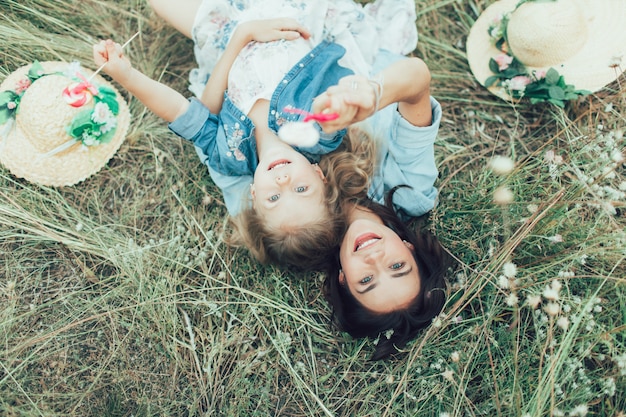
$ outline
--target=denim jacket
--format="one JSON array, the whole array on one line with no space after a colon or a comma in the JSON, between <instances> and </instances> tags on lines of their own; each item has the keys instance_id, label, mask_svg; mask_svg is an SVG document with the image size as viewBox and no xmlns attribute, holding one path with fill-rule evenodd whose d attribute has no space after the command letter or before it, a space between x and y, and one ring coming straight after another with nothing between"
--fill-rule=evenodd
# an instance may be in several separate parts
<instances>
[{"instance_id":1,"label":"denim jacket","mask_svg":"<svg viewBox=\"0 0 626 417\"><path fill-rule=\"evenodd\" d=\"M202 161L207 165L214 180L226 195L226 188L239 181L225 180L216 180L215 176L253 176L258 163L254 133L254 126L251 120L234 105L225 93L223 105L219 115L212 114L198 99L192 98L188 111L169 124L169 128L178 135L193 142ZM341 66L338 62L345 53L345 49L337 44L326 41L319 44L290 70L275 90L270 101L270 111L268 117L268 127L277 132L280 126L287 122L301 120L306 116L283 112L284 107L290 106L309 111L315 97L325 91L329 87L337 84L342 77L352 74L352 70ZM320 133L320 142L312 147L301 148L293 147L313 163L319 162L320 156L336 149L341 142L346 129L326 135L317 124L316 127ZM231 214L240 210L229 207L229 202L225 201Z\"/></svg>"}]
</instances>

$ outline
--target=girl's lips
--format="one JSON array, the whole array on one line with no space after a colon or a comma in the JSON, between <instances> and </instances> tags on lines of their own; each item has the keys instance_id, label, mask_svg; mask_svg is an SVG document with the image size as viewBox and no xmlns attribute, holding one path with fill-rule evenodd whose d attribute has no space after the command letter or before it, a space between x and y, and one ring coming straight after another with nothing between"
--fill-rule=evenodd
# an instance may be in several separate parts
<instances>
[{"instance_id":1,"label":"girl's lips","mask_svg":"<svg viewBox=\"0 0 626 417\"><path fill-rule=\"evenodd\" d=\"M269 171L279 166L283 165L287 165L291 163L292 162L286 159L280 159L271 163L268 167L268 171Z\"/></svg>"},{"instance_id":2,"label":"girl's lips","mask_svg":"<svg viewBox=\"0 0 626 417\"><path fill-rule=\"evenodd\" d=\"M354 252L356 252L378 242L381 238L381 237L373 233L368 232L360 235L355 239L354 244Z\"/></svg>"}]
</instances>

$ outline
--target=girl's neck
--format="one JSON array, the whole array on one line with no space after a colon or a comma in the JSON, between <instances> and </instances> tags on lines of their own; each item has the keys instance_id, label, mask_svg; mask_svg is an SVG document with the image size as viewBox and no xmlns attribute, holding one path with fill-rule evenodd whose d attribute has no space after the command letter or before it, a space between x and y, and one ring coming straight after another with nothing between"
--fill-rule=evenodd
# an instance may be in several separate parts
<instances>
[{"instance_id":1,"label":"girl's neck","mask_svg":"<svg viewBox=\"0 0 626 417\"><path fill-rule=\"evenodd\" d=\"M275 132L272 131L268 126L269 102L268 100L261 99L255 103L248 114L248 116L255 126L255 137L257 148L257 155L260 161L263 154L276 147L291 147L279 139Z\"/></svg>"}]
</instances>

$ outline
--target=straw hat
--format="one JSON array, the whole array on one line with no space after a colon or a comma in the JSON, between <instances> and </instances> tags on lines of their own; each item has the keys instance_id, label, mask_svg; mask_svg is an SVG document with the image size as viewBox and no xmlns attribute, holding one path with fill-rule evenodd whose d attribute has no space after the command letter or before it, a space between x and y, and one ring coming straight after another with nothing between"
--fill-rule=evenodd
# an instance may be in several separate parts
<instances>
[{"instance_id":1,"label":"straw hat","mask_svg":"<svg viewBox=\"0 0 626 417\"><path fill-rule=\"evenodd\" d=\"M0 85L0 114L6 123L0 126L0 162L16 176L41 185L63 186L76 184L100 170L116 152L124 140L130 123L130 114L127 104L114 87L98 75L90 79L91 71L81 68L78 63L48 62L36 62L13 71Z\"/></svg>"},{"instance_id":2,"label":"straw hat","mask_svg":"<svg viewBox=\"0 0 626 417\"><path fill-rule=\"evenodd\" d=\"M488 78L494 75L489 65L490 60L503 52L494 45L494 23L508 14L506 33L509 54L526 67L528 74L543 74L552 67L564 78L565 83L572 85L578 90L596 91L618 78L626 67L626 3L622 0L571 0L539 1L499 0L487 7L471 28L466 44L467 56L470 68L476 79L484 86ZM506 100L511 100L510 90L492 84L488 90Z\"/></svg>"}]
</instances>

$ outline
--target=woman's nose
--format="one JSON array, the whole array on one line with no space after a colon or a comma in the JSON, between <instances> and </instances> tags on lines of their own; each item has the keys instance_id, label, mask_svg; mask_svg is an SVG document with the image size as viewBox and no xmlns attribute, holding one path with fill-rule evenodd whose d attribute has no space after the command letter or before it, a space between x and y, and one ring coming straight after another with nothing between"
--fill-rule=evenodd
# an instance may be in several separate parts
<instances>
[{"instance_id":1,"label":"woman's nose","mask_svg":"<svg viewBox=\"0 0 626 417\"><path fill-rule=\"evenodd\" d=\"M379 250L374 250L370 252L365 256L365 260L368 262L374 262L382 258L383 254L384 254L383 251Z\"/></svg>"},{"instance_id":2,"label":"woman's nose","mask_svg":"<svg viewBox=\"0 0 626 417\"><path fill-rule=\"evenodd\" d=\"M289 180L289 176L286 174L275 177L277 178L276 179L276 183L280 185L284 184Z\"/></svg>"}]
</instances>

